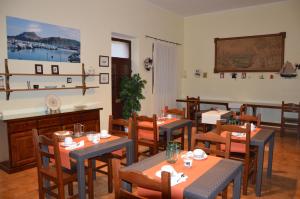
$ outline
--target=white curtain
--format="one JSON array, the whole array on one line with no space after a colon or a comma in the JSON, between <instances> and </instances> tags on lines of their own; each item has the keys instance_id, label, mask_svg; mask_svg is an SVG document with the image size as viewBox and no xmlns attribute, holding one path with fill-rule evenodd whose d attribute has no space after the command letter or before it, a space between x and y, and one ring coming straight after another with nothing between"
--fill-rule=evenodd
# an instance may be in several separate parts
<instances>
[{"instance_id":1,"label":"white curtain","mask_svg":"<svg viewBox=\"0 0 300 199\"><path fill-rule=\"evenodd\" d=\"M163 42L156 41L154 44L154 65L153 63L154 69L154 113L159 114L161 113L161 111L166 105L172 108L176 107L176 101L178 89L177 87L178 83L177 60L177 49L176 45Z\"/></svg>"}]
</instances>

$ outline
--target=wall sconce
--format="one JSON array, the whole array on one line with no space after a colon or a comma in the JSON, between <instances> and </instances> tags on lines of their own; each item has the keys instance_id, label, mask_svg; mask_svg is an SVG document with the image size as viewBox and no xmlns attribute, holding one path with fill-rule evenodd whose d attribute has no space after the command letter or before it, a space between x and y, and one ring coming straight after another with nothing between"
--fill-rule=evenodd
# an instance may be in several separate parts
<instances>
[{"instance_id":1,"label":"wall sconce","mask_svg":"<svg viewBox=\"0 0 300 199\"><path fill-rule=\"evenodd\" d=\"M144 68L148 71L150 71L152 67L153 60L150 58L146 58L144 61Z\"/></svg>"}]
</instances>

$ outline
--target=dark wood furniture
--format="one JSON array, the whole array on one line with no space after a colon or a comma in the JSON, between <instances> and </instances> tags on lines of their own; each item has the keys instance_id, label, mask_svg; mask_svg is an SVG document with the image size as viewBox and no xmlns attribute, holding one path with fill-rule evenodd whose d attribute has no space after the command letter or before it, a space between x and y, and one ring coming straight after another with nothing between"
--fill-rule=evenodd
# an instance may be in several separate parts
<instances>
[{"instance_id":1,"label":"dark wood furniture","mask_svg":"<svg viewBox=\"0 0 300 199\"><path fill-rule=\"evenodd\" d=\"M102 110L102 108L96 108L98 109L85 110L62 113L50 114L46 114L38 116L32 117L13 119L6 119L0 120L1 138L5 139L6 147L1 146L1 153L5 153L6 159L0 163L0 168L9 173L16 172L25 169L30 168L36 165L36 160L34 153L32 137L32 129L37 129L39 135L44 135L48 137L52 137L53 132L65 129L73 131L73 123L82 123L85 127L85 131L99 131L100 125L100 114L99 110Z\"/></svg>"},{"instance_id":2,"label":"dark wood furniture","mask_svg":"<svg viewBox=\"0 0 300 199\"><path fill-rule=\"evenodd\" d=\"M201 148L206 153L210 155L214 155L228 159L230 156L231 137L231 133L229 132L226 133L226 137L223 137L213 132L203 133L198 133L197 134L195 130L193 131L192 132L192 150L193 150L197 147L197 148ZM222 192L222 198L225 199L227 198L227 186ZM196 144L199 141L203 143L200 146ZM222 150L221 145L222 144L223 144L226 150ZM206 143L209 142L209 144Z\"/></svg>"},{"instance_id":3,"label":"dark wood furniture","mask_svg":"<svg viewBox=\"0 0 300 199\"><path fill-rule=\"evenodd\" d=\"M261 125L261 114L257 114L257 116L249 115L245 114L241 114L238 118L241 122L246 123L244 122L253 123L258 127Z\"/></svg>"},{"instance_id":4,"label":"dark wood furniture","mask_svg":"<svg viewBox=\"0 0 300 199\"><path fill-rule=\"evenodd\" d=\"M296 129L298 136L299 139L300 137L300 101L299 104L291 103L286 103L283 101L282 100L281 113L281 131L280 135L282 136L285 134L285 130L288 129ZM294 114L297 116L293 118L287 115L286 114L286 113L290 114Z\"/></svg>"},{"instance_id":5,"label":"dark wood furniture","mask_svg":"<svg viewBox=\"0 0 300 199\"><path fill-rule=\"evenodd\" d=\"M150 152L151 156L158 153L159 139L157 124L157 117L154 113L152 117L143 116L139 116L135 113L133 114L134 128L135 133L136 147L134 148L138 149L138 145L149 147ZM137 157L134 159L138 160L139 153L137 150L136 154Z\"/></svg>"},{"instance_id":6,"label":"dark wood furniture","mask_svg":"<svg viewBox=\"0 0 300 199\"><path fill-rule=\"evenodd\" d=\"M246 135L245 139L239 139L232 137L231 138L230 160L231 159L242 161L244 166L243 177L243 194L247 196L247 191L249 176L253 175L252 176L253 182L255 181L255 177L257 170L257 156L256 147L252 150L256 151L252 151L250 147L250 141L251 133L250 124L248 123L245 128L243 128L237 125L229 125L225 124L225 125L221 124L221 121L217 121L217 133L220 134L225 131L232 132L236 132L245 133ZM244 151L234 151L232 147L233 143L242 144L242 147L244 147Z\"/></svg>"},{"instance_id":7,"label":"dark wood furniture","mask_svg":"<svg viewBox=\"0 0 300 199\"><path fill-rule=\"evenodd\" d=\"M112 159L115 158L122 160L122 159L126 158L126 151L123 147L123 149L97 157L95 159L106 163L102 165L95 168L96 172L103 173L101 174L106 174L108 177L108 193L112 193L113 189L112 176ZM123 137L128 137L129 139L133 139L133 133L132 129L133 127L133 123L132 118L127 119L129 120L123 119L113 119L113 115L109 115L109 133L116 136ZM104 167L107 167L107 171L103 170ZM125 128L127 128L127 132L126 133Z\"/></svg>"},{"instance_id":8,"label":"dark wood furniture","mask_svg":"<svg viewBox=\"0 0 300 199\"><path fill-rule=\"evenodd\" d=\"M181 109L174 108L170 109L169 108L168 106L165 106L164 111L166 115L171 115L173 117L180 119L184 119L185 117L185 108ZM184 147L184 127L182 128L177 130L173 132L172 133L172 138L175 139L181 138L181 148L183 151ZM166 136L164 135L164 139L166 140ZM163 133L165 132L161 132L161 133L165 134ZM167 142L166 143L167 145Z\"/></svg>"},{"instance_id":9,"label":"dark wood furniture","mask_svg":"<svg viewBox=\"0 0 300 199\"><path fill-rule=\"evenodd\" d=\"M167 199L171 199L171 182L170 173L163 171L162 174L161 182L152 179L145 175L140 172L130 171L125 171L120 169L120 160L116 159L113 159L113 173L115 192L115 198L117 199L121 198L136 199L144 199L144 197L139 196L127 190L122 188L122 181L126 181L127 182L135 185L139 187L147 189L156 191L161 192L161 198Z\"/></svg>"},{"instance_id":10,"label":"dark wood furniture","mask_svg":"<svg viewBox=\"0 0 300 199\"><path fill-rule=\"evenodd\" d=\"M73 182L77 182L77 177L76 172L62 167L60 153L58 138L55 136L51 139L43 135L38 135L37 129L33 129L33 140L36 158L37 160L38 185L39 189L39 198L42 199L46 198L46 194L59 199L64 199L65 195L64 186L68 184L68 192L70 197L66 198L75 198L76 196L73 192ZM87 191L90 199L94 198L93 197L93 188L92 167L91 160L89 160L89 166L87 167L88 181L88 187ZM51 153L49 149L51 146L52 150ZM53 190L57 189L57 192L53 191ZM54 184L50 184L51 181Z\"/></svg>"},{"instance_id":11,"label":"dark wood furniture","mask_svg":"<svg viewBox=\"0 0 300 199\"><path fill-rule=\"evenodd\" d=\"M9 100L11 91L12 92L23 91L31 91L50 90L55 90L74 89L81 89L82 91L82 93L84 96L87 89L96 88L100 88L97 86L86 86L86 77L89 76L98 76L100 75L92 74L86 74L83 62L82 65L82 73L80 74L45 74L25 73L10 73L9 70L8 65L8 61L9 60L5 59L5 73L0 73L0 75L4 75L5 77L5 88L4 90L0 90L0 92L5 92L6 94L6 100ZM82 83L80 86L70 87L66 87L48 88L37 88L39 89L31 88L26 89L20 88L21 89L17 88L16 89L10 88L10 77L12 76L46 76L50 77L57 76L78 76L82 77Z\"/></svg>"}]
</instances>

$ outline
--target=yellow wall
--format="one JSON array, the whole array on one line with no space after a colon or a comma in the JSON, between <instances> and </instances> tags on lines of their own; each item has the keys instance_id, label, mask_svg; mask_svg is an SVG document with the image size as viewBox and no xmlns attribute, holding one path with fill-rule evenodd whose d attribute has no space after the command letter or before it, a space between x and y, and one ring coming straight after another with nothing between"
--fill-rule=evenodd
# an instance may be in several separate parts
<instances>
[{"instance_id":1,"label":"yellow wall","mask_svg":"<svg viewBox=\"0 0 300 199\"><path fill-rule=\"evenodd\" d=\"M184 19L184 67L185 75L182 76L182 97L187 95L194 96L198 95L202 98L211 99L222 99L240 101L281 103L281 100L294 101L300 101L300 79L299 75L296 79L282 79L279 74L271 73L264 73L265 80L257 77L263 73L247 73L247 79L241 79L241 73L238 74L239 79L235 80L231 79L230 73L226 73L224 79L219 79L219 73L214 74L214 38L221 38L275 33L286 32L285 49L285 59L293 63L300 63L300 44L299 40L300 32L300 1L296 0L289 1L246 8L187 17ZM208 79L199 78L195 78L193 74L195 69L199 69L203 72L208 72ZM270 120L279 120L279 116L277 111L275 117L272 116L273 111L267 111L265 115ZM269 74L275 74L275 79L269 80Z\"/></svg>"},{"instance_id":2,"label":"yellow wall","mask_svg":"<svg viewBox=\"0 0 300 199\"><path fill-rule=\"evenodd\" d=\"M151 44L153 40L149 39L145 39L145 34L177 42L183 42L183 18L161 9L143 0L128 0L124 1L116 0L90 0L86 1L78 0L1 0L0 5L0 71L4 72L4 60L7 56L6 33L6 16L12 16L52 24L80 29L81 37L81 59L87 68L91 66L95 68L96 73L103 72L111 72L111 68L99 68L98 63L99 55L111 55L111 35L113 32L127 35L132 37L133 43L133 70L140 73L142 78L146 79L148 83L145 90L146 100L142 102L143 112L148 114L152 113L152 96L150 87L151 77L151 73L145 71L143 67L143 60L147 57L151 56ZM106 129L108 116L111 112L111 85L98 85L99 79L89 77L87 84L100 86L100 88L89 90L85 96L82 96L81 90L75 90L28 92L16 92L12 93L9 101L6 101L4 93L0 94L0 111L15 110L26 108L37 109L41 109L45 108L45 104L44 99L46 95L54 93L60 97L63 105L97 102L101 104L104 109L101 114L101 126ZM26 81L31 79L31 84L50 85L59 85L66 84L66 78L61 78L45 77L41 78L27 77L13 77L12 82L12 87L26 88ZM27 61L9 60L10 72L34 72L34 64L39 63L44 64L44 73L50 73L53 62ZM80 64L58 63L60 69L60 73L80 73L81 68ZM80 78L73 78L73 82L80 84ZM184 58L181 52L181 63Z\"/></svg>"}]
</instances>

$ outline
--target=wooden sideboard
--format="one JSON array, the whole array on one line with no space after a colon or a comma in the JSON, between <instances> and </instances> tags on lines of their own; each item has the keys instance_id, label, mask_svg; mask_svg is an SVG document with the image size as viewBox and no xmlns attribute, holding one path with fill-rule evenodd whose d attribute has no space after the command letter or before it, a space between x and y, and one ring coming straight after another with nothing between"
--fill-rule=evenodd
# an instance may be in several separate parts
<instances>
[{"instance_id":1,"label":"wooden sideboard","mask_svg":"<svg viewBox=\"0 0 300 199\"><path fill-rule=\"evenodd\" d=\"M23 118L17 119L1 120L0 123L1 134L5 134L0 137L2 138L6 138L7 142L7 153L8 160L2 161L0 164L0 168L9 173L11 173L26 169L35 166L35 155L34 150L32 133L32 129L37 128L39 135L45 135L51 137L54 132L65 129L68 130L73 130L73 125L76 123L80 123L84 125L84 131L100 131L100 111L103 108L98 108L96 109L86 110L67 112L66 113L48 114L40 116ZM5 150L0 152L2 153L6 151Z\"/></svg>"}]
</instances>

